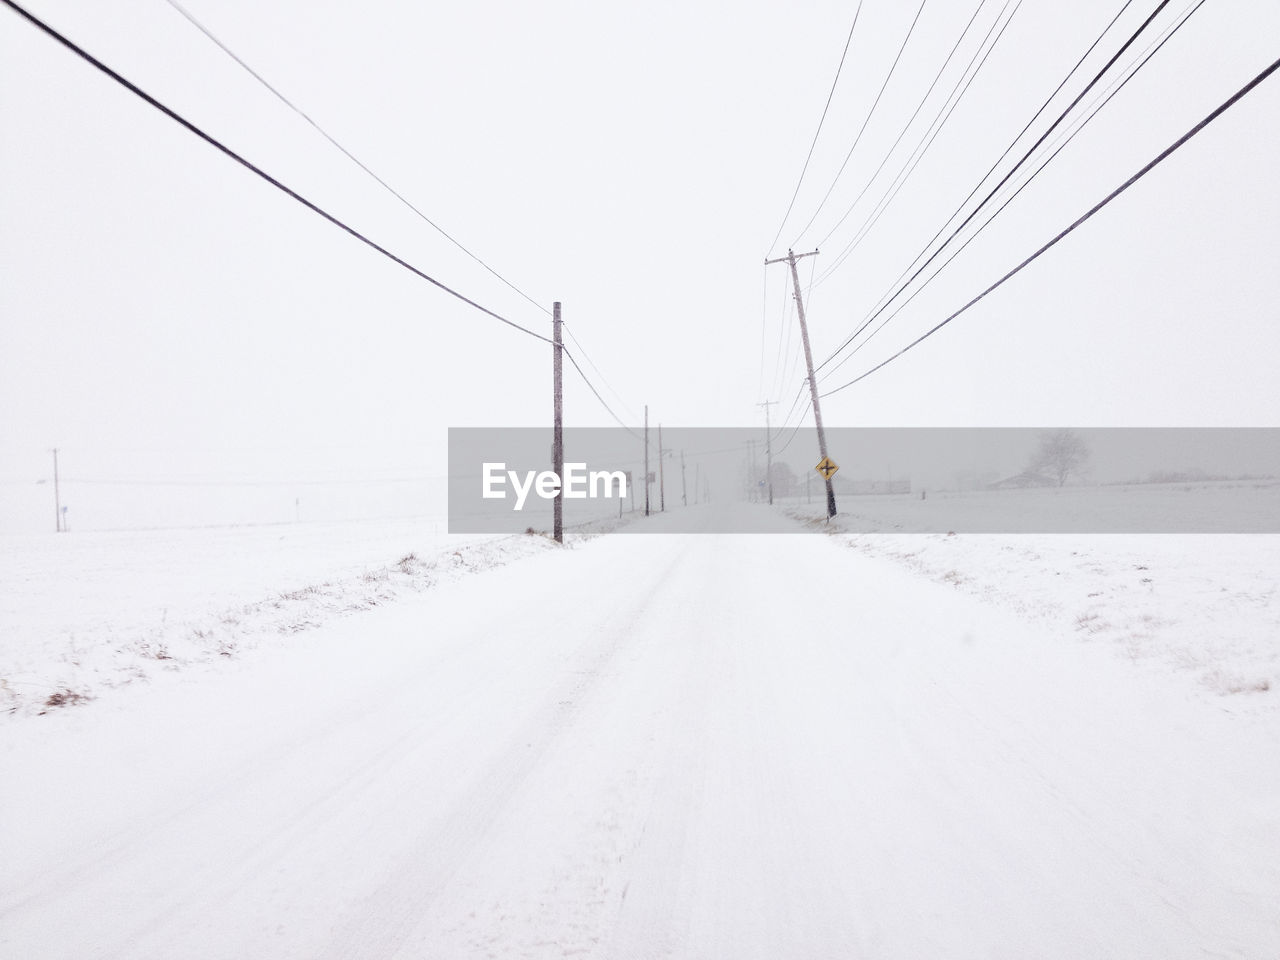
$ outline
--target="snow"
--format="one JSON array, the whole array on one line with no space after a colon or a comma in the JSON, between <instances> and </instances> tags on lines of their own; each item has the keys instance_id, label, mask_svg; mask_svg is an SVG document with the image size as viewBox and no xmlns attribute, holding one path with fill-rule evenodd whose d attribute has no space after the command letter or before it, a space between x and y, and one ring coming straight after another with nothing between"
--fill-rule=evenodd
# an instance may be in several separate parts
<instances>
[{"instance_id":1,"label":"snow","mask_svg":"<svg viewBox=\"0 0 1280 960\"><path fill-rule=\"evenodd\" d=\"M77 533L72 535L10 535L0 539L0 712L23 715L45 709L49 697L89 700L123 685L162 679L164 674L248 652L351 613L393 601L397 597L546 546L540 539L444 535L442 522L430 520L374 521Z\"/></svg>"},{"instance_id":2,"label":"snow","mask_svg":"<svg viewBox=\"0 0 1280 960\"><path fill-rule=\"evenodd\" d=\"M0 728L0 955L30 957L226 958L629 957L1266 958L1280 953L1280 725L1276 724L1275 537L1171 537L848 535L828 535L595 537L558 549L541 537L476 539L461 548L505 560L473 576L440 577L314 627L241 652L114 690L102 684L97 701L40 715L23 709ZM132 599L111 611L109 573L100 573L100 601L66 610L28 557L25 590L5 604L50 641L26 647L28 679L53 676L62 666L37 660L74 621L82 646L99 634L116 639L162 602L195 618L327 579L353 588L364 571L392 568L406 546L430 564L454 544L373 533L278 543L281 559L262 557L268 535L259 530L235 548L212 548L195 531L102 549L138 557ZM90 583L88 552L63 546L63 577ZM1215 665L1247 682L1237 693L1205 679ZM261 576L233 570L257 536ZM187 559L167 587L165 556ZM1188 667L1173 650L1195 650L1205 662ZM778 531L804 529L777 513ZM637 521L661 530L670 516Z\"/></svg>"},{"instance_id":3,"label":"snow","mask_svg":"<svg viewBox=\"0 0 1280 960\"><path fill-rule=\"evenodd\" d=\"M892 560L925 577L1014 612L1062 636L1108 647L1146 672L1192 681L1217 694L1263 693L1280 689L1280 536L1269 534L929 534L849 533L864 528L868 508L856 501L827 524L823 508L792 506L786 509L812 526L837 537L841 543L868 556Z\"/></svg>"},{"instance_id":4,"label":"snow","mask_svg":"<svg viewBox=\"0 0 1280 960\"><path fill-rule=\"evenodd\" d=\"M1280 479L1261 478L1249 480L1114 484L1062 487L965 491L919 489L908 494L839 496L839 516L850 531L897 533L1157 533L1280 533ZM795 497L784 502L802 515L822 517L823 484L814 482L809 497Z\"/></svg>"}]
</instances>

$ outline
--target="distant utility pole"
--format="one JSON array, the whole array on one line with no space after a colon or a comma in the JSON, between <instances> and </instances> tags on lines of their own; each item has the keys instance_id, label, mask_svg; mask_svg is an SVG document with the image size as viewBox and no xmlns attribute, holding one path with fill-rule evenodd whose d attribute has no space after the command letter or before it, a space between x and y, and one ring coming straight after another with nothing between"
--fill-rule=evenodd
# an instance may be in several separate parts
<instances>
[{"instance_id":1,"label":"distant utility pole","mask_svg":"<svg viewBox=\"0 0 1280 960\"><path fill-rule=\"evenodd\" d=\"M773 506L772 462L771 455L771 429L769 411L769 407L778 401L764 401L757 404L765 407L766 419L766 460L767 464L766 473L766 477L768 488L768 503Z\"/></svg>"},{"instance_id":2,"label":"distant utility pole","mask_svg":"<svg viewBox=\"0 0 1280 960\"><path fill-rule=\"evenodd\" d=\"M700 463L695 463L695 505L700 504Z\"/></svg>"},{"instance_id":3,"label":"distant utility pole","mask_svg":"<svg viewBox=\"0 0 1280 960\"><path fill-rule=\"evenodd\" d=\"M807 366L811 398L821 457L824 462L828 459L827 449L820 409L819 399L802 297L796 264L797 260L819 254L818 250L798 255L789 249L787 257L764 261L766 265L782 262L789 262L793 281L794 293ZM837 512L831 476L829 472L825 476L828 518L835 516Z\"/></svg>"},{"instance_id":4,"label":"distant utility pole","mask_svg":"<svg viewBox=\"0 0 1280 960\"><path fill-rule=\"evenodd\" d=\"M56 525L55 532L63 532L63 525L60 501L59 473L58 468L58 449L54 448L52 452L53 456Z\"/></svg>"},{"instance_id":5,"label":"distant utility pole","mask_svg":"<svg viewBox=\"0 0 1280 960\"><path fill-rule=\"evenodd\" d=\"M564 472L562 372L562 335L561 302L553 302L553 441L552 448L553 472L562 485ZM553 536L557 543L563 543L563 490L561 485L557 490L553 502Z\"/></svg>"},{"instance_id":6,"label":"distant utility pole","mask_svg":"<svg viewBox=\"0 0 1280 960\"><path fill-rule=\"evenodd\" d=\"M660 496L660 512L665 512L665 477L664 468L665 452L662 441L662 432L661 423L658 426L658 445Z\"/></svg>"},{"instance_id":7,"label":"distant utility pole","mask_svg":"<svg viewBox=\"0 0 1280 960\"><path fill-rule=\"evenodd\" d=\"M686 471L684 453L683 448L681 451L681 469L682 491L682 506L688 506L687 492Z\"/></svg>"},{"instance_id":8,"label":"distant utility pole","mask_svg":"<svg viewBox=\"0 0 1280 960\"><path fill-rule=\"evenodd\" d=\"M646 403L644 418L644 444L645 448L644 461L645 510L645 516L648 517L650 513L649 476L649 439L648 416L648 408Z\"/></svg>"}]
</instances>

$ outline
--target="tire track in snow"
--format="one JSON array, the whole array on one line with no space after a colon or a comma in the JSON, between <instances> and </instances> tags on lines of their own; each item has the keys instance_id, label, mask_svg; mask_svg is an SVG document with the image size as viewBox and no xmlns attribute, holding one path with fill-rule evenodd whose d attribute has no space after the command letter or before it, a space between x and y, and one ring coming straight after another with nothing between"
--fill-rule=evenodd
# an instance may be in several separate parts
<instances>
[{"instance_id":1,"label":"tire track in snow","mask_svg":"<svg viewBox=\"0 0 1280 960\"><path fill-rule=\"evenodd\" d=\"M511 798L539 764L551 745L574 721L587 694L607 677L607 670L634 636L635 629L685 558L678 552L645 584L645 589L599 626L592 637L603 642L585 644L574 656L581 658L562 682L549 692L536 712L523 722L520 733L488 766L478 782L470 785L445 817L433 825L407 850L385 880L359 904L353 904L348 917L334 932L329 946L316 960L391 957L406 943L475 846L481 843Z\"/></svg>"}]
</instances>

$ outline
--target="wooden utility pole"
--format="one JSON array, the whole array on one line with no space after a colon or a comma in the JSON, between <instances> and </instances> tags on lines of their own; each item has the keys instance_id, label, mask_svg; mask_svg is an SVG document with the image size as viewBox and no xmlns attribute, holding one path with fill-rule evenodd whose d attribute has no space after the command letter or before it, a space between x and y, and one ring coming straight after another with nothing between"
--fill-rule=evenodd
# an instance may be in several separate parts
<instances>
[{"instance_id":1,"label":"wooden utility pole","mask_svg":"<svg viewBox=\"0 0 1280 960\"><path fill-rule=\"evenodd\" d=\"M553 500L553 536L557 543L563 543L563 490L564 458L563 440L562 355L563 351L562 334L561 303L557 301L553 305L553 404L554 412L552 453L553 471L561 485Z\"/></svg>"},{"instance_id":2,"label":"wooden utility pole","mask_svg":"<svg viewBox=\"0 0 1280 960\"><path fill-rule=\"evenodd\" d=\"M62 511L61 513L58 462L58 449L54 447L53 452L53 465L54 475L56 532L63 532Z\"/></svg>"},{"instance_id":3,"label":"wooden utility pole","mask_svg":"<svg viewBox=\"0 0 1280 960\"><path fill-rule=\"evenodd\" d=\"M802 297L796 264L799 259L819 254L818 250L798 255L789 249L787 257L764 261L766 265L782 262L789 262L793 282L794 292L805 355L813 410L821 457L824 462L828 459L827 449L820 409L819 399ZM835 516L837 512L831 476L827 474L825 478L828 518Z\"/></svg>"},{"instance_id":4,"label":"wooden utility pole","mask_svg":"<svg viewBox=\"0 0 1280 960\"><path fill-rule=\"evenodd\" d=\"M768 501L771 506L773 504L772 464L771 453L771 428L769 412L769 407L778 401L764 401L757 404L765 407L766 419L766 460L767 464L766 473L766 479L768 487Z\"/></svg>"},{"instance_id":5,"label":"wooden utility pole","mask_svg":"<svg viewBox=\"0 0 1280 960\"><path fill-rule=\"evenodd\" d=\"M684 453L683 448L681 451L681 469L682 491L682 506L688 506L687 492L686 471Z\"/></svg>"},{"instance_id":6,"label":"wooden utility pole","mask_svg":"<svg viewBox=\"0 0 1280 960\"><path fill-rule=\"evenodd\" d=\"M660 512L665 512L665 477L664 468L665 452L662 441L662 432L661 423L658 426L658 446L660 497Z\"/></svg>"},{"instance_id":7,"label":"wooden utility pole","mask_svg":"<svg viewBox=\"0 0 1280 960\"><path fill-rule=\"evenodd\" d=\"M647 518L650 514L649 471L649 447L648 408L645 404L644 443L645 448L644 461L645 515Z\"/></svg>"}]
</instances>

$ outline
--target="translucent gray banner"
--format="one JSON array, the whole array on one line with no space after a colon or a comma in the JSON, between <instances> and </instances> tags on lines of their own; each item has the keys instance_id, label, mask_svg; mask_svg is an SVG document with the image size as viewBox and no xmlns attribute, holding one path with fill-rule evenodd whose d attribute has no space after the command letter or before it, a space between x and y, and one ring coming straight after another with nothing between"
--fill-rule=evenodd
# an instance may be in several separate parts
<instances>
[{"instance_id":1,"label":"translucent gray banner","mask_svg":"<svg viewBox=\"0 0 1280 960\"><path fill-rule=\"evenodd\" d=\"M449 532L500 533L550 530L554 496L562 495L565 528L636 533L727 533L798 532L808 520L826 521L826 473L830 474L840 530L851 532L1062 533L1280 533L1280 428L837 428L826 431L827 463L823 463L814 429L790 429L768 436L762 428L671 428L649 431L647 454L643 431L617 428L566 429L563 484L551 470L551 429L455 428L449 431Z\"/></svg>"}]
</instances>

